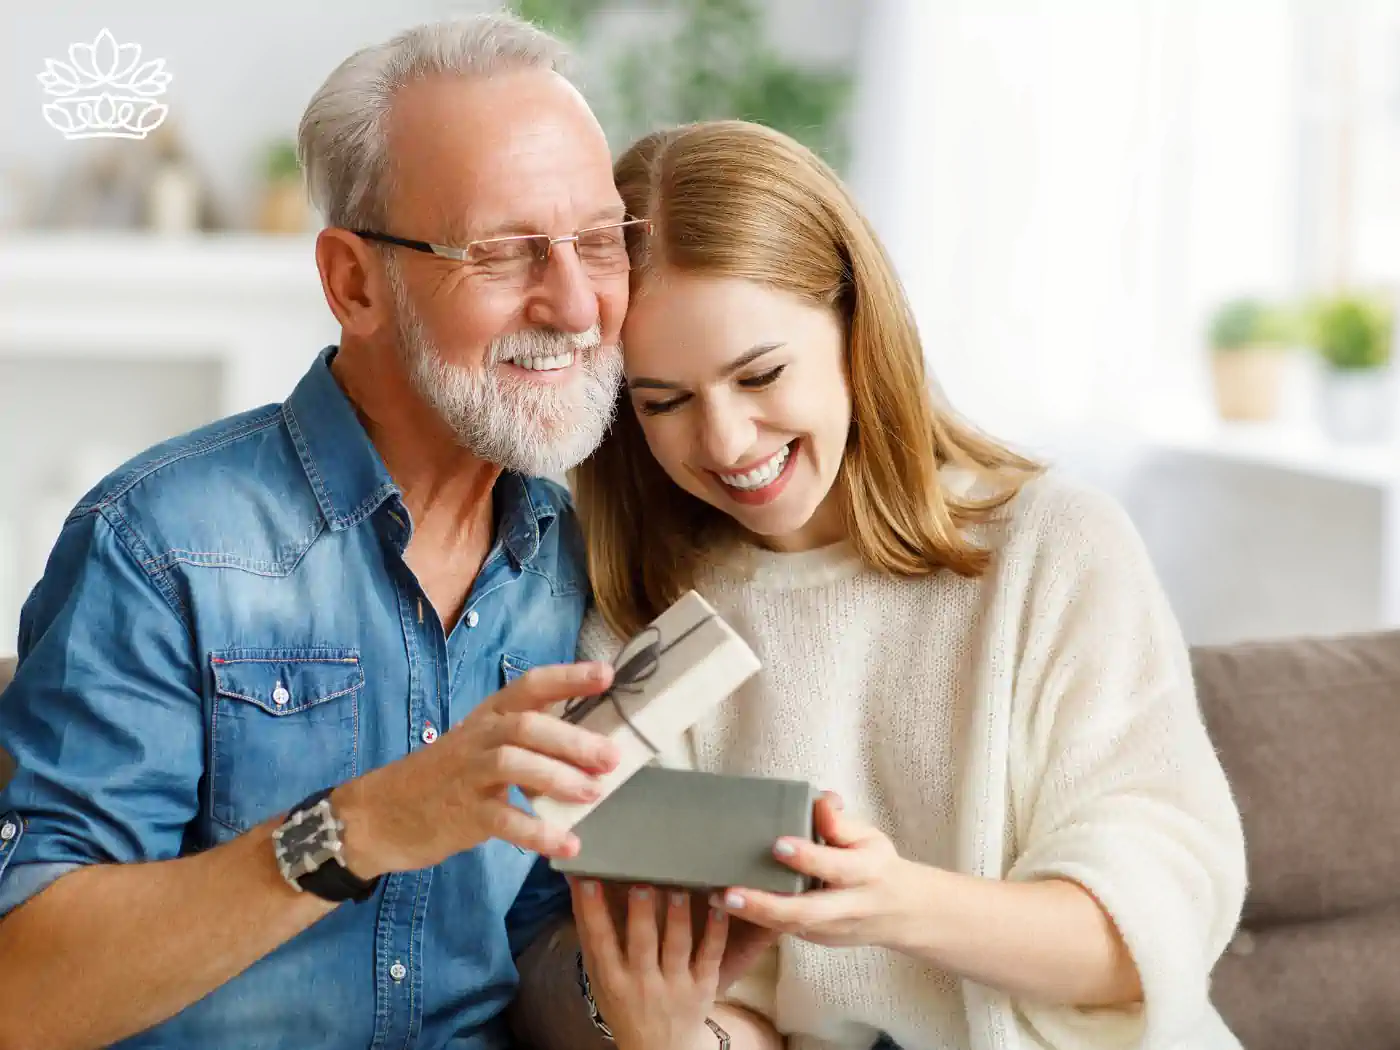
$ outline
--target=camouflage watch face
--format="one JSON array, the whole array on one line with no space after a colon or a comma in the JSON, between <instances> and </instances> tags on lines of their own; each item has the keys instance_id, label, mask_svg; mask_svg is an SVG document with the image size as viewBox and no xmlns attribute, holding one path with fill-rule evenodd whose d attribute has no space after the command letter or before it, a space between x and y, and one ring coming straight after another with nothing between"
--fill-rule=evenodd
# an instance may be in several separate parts
<instances>
[{"instance_id":1,"label":"camouflage watch face","mask_svg":"<svg viewBox=\"0 0 1400 1050\"><path fill-rule=\"evenodd\" d=\"M339 851L338 826L333 817L328 800L322 800L309 810L297 813L274 833L279 863L285 877L292 879L313 871Z\"/></svg>"}]
</instances>

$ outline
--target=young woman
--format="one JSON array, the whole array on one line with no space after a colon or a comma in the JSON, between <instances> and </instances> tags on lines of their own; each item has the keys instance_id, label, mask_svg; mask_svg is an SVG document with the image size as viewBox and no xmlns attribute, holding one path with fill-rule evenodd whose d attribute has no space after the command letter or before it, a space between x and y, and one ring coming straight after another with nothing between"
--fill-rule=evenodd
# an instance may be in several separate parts
<instances>
[{"instance_id":1,"label":"young woman","mask_svg":"<svg viewBox=\"0 0 1400 1050\"><path fill-rule=\"evenodd\" d=\"M777 858L824 881L823 889L791 898L731 888L693 943L683 899L658 912L656 895L638 887L616 923L598 886L573 887L590 993L623 1050L718 1045L704 1018L744 1027L744 1045L865 1049L885 1037L910 1050L1239 1047L1209 1003L1208 975L1236 926L1246 885L1238 810L1197 710L1187 650L1137 534L1114 502L979 435L933 399L915 324L887 258L837 177L799 144L757 125L721 121L656 133L635 144L615 167L630 212L653 223L633 245L634 283L623 338L627 401L602 448L574 477L597 600L581 655L604 659L691 586L700 591L758 652L764 669L677 746L680 759L704 771L804 779L834 793L816 813L824 844L775 842ZM720 948L739 918L777 938L739 982L722 990Z\"/></svg>"}]
</instances>

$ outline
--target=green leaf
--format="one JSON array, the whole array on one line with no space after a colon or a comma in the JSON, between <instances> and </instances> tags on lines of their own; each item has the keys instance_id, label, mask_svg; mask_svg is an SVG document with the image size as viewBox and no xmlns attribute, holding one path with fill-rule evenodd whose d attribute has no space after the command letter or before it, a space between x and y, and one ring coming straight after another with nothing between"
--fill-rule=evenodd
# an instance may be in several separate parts
<instances>
[{"instance_id":1,"label":"green leaf","mask_svg":"<svg viewBox=\"0 0 1400 1050\"><path fill-rule=\"evenodd\" d=\"M572 42L577 42L584 34L587 23L603 6L602 0L510 0L509 9L518 16Z\"/></svg>"},{"instance_id":2,"label":"green leaf","mask_svg":"<svg viewBox=\"0 0 1400 1050\"><path fill-rule=\"evenodd\" d=\"M1381 368L1388 364L1391 358L1393 327L1393 310L1388 302L1361 295L1343 295L1324 300L1314 306L1310 320L1311 339L1316 349L1332 368L1349 371Z\"/></svg>"}]
</instances>

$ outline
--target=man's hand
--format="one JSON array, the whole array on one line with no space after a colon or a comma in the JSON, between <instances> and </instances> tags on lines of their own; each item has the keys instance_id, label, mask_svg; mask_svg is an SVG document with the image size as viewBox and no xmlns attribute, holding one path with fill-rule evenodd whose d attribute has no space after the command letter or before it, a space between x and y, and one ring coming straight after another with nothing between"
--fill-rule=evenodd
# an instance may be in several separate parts
<instances>
[{"instance_id":1,"label":"man's hand","mask_svg":"<svg viewBox=\"0 0 1400 1050\"><path fill-rule=\"evenodd\" d=\"M428 747L338 787L332 799L345 824L345 862L361 878L428 867L495 837L545 856L571 856L579 849L575 835L529 814L512 804L507 793L513 785L528 795L549 797L564 802L589 802L599 795L598 777L614 768L618 760L616 745L606 737L547 714L546 709L569 698L598 694L611 685L612 668L597 662L534 668L485 701Z\"/></svg>"}]
</instances>

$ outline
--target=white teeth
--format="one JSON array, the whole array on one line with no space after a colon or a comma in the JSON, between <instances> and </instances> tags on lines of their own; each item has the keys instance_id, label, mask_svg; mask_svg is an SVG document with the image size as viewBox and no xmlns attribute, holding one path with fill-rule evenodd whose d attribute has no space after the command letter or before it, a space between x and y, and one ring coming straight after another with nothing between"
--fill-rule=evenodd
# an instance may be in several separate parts
<instances>
[{"instance_id":1,"label":"white teeth","mask_svg":"<svg viewBox=\"0 0 1400 1050\"><path fill-rule=\"evenodd\" d=\"M565 369L573 364L575 353L570 351L561 354L545 357L519 358L511 359L511 363L523 369L541 371Z\"/></svg>"},{"instance_id":2,"label":"white teeth","mask_svg":"<svg viewBox=\"0 0 1400 1050\"><path fill-rule=\"evenodd\" d=\"M784 446L764 464L745 473L729 475L720 475L721 481L728 486L743 490L755 490L770 484L781 473L788 459L789 447Z\"/></svg>"}]
</instances>

